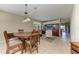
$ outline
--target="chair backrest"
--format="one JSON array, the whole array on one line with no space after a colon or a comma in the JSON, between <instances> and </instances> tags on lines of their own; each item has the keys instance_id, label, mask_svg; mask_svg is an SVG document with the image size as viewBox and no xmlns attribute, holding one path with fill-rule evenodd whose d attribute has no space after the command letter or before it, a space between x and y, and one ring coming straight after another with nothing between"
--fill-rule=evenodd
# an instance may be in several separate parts
<instances>
[{"instance_id":1,"label":"chair backrest","mask_svg":"<svg viewBox=\"0 0 79 59\"><path fill-rule=\"evenodd\" d=\"M32 32L33 33L38 33L38 31L34 29Z\"/></svg>"},{"instance_id":2,"label":"chair backrest","mask_svg":"<svg viewBox=\"0 0 79 59\"><path fill-rule=\"evenodd\" d=\"M24 29L18 29L19 34L20 33L23 33L24 31Z\"/></svg>"},{"instance_id":3,"label":"chair backrest","mask_svg":"<svg viewBox=\"0 0 79 59\"><path fill-rule=\"evenodd\" d=\"M15 37L13 33L8 33L8 36L11 38L16 37L16 35Z\"/></svg>"},{"instance_id":4,"label":"chair backrest","mask_svg":"<svg viewBox=\"0 0 79 59\"><path fill-rule=\"evenodd\" d=\"M8 44L10 38L7 32L8 31L5 31L3 32L6 43L8 46L9 42Z\"/></svg>"},{"instance_id":5,"label":"chair backrest","mask_svg":"<svg viewBox=\"0 0 79 59\"><path fill-rule=\"evenodd\" d=\"M33 33L30 37L30 43L33 45L37 43L39 39L39 35L40 37L39 33Z\"/></svg>"}]
</instances>

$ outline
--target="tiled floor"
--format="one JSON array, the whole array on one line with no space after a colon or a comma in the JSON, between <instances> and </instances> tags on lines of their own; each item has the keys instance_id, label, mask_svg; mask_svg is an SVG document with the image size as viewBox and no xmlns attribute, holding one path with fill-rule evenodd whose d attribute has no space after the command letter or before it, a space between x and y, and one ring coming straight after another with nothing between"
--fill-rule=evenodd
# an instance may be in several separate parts
<instances>
[{"instance_id":1,"label":"tiled floor","mask_svg":"<svg viewBox=\"0 0 79 59\"><path fill-rule=\"evenodd\" d=\"M39 53L43 53L54 54L69 54L70 52L70 46L68 38L66 41L64 38L64 40L60 38L56 37L52 38L54 39L45 39L41 40L40 48L39 49Z\"/></svg>"},{"instance_id":2,"label":"tiled floor","mask_svg":"<svg viewBox=\"0 0 79 59\"><path fill-rule=\"evenodd\" d=\"M56 37L50 38L42 37L41 40L39 47L39 53L37 54L69 54L70 52L70 47L69 40L71 39L67 38L62 38ZM5 52L5 47L3 46L6 46L1 43L0 46L0 54L6 53ZM28 51L25 53L23 54L28 54L29 52ZM36 50L35 52L32 53L36 54ZM19 53L19 52L18 51L18 53Z\"/></svg>"}]
</instances>

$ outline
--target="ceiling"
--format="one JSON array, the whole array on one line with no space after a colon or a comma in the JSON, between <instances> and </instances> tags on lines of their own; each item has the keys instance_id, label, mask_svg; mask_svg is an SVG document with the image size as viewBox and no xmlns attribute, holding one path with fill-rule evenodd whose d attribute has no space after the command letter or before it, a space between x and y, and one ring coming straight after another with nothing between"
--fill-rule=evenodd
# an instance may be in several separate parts
<instances>
[{"instance_id":1,"label":"ceiling","mask_svg":"<svg viewBox=\"0 0 79 59\"><path fill-rule=\"evenodd\" d=\"M27 9L28 15L32 18L30 19L41 21L46 21L55 19L60 18L66 18L70 17L72 12L73 6L72 4L29 4L27 5ZM0 4L0 10L8 12L22 16L24 16L25 6L24 4Z\"/></svg>"}]
</instances>

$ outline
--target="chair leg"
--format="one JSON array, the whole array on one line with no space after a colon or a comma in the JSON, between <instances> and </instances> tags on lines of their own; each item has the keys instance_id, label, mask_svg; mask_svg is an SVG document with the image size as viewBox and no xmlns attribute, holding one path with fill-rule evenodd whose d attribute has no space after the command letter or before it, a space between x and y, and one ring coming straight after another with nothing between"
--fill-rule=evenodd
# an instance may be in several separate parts
<instances>
[{"instance_id":1,"label":"chair leg","mask_svg":"<svg viewBox=\"0 0 79 59\"><path fill-rule=\"evenodd\" d=\"M27 44L25 44L25 52L27 52Z\"/></svg>"},{"instance_id":2,"label":"chair leg","mask_svg":"<svg viewBox=\"0 0 79 59\"><path fill-rule=\"evenodd\" d=\"M6 54L9 54L9 50L6 50Z\"/></svg>"},{"instance_id":3,"label":"chair leg","mask_svg":"<svg viewBox=\"0 0 79 59\"><path fill-rule=\"evenodd\" d=\"M39 38L39 45L40 43L40 36Z\"/></svg>"},{"instance_id":4,"label":"chair leg","mask_svg":"<svg viewBox=\"0 0 79 59\"><path fill-rule=\"evenodd\" d=\"M40 45L40 41L39 39L39 43Z\"/></svg>"},{"instance_id":5,"label":"chair leg","mask_svg":"<svg viewBox=\"0 0 79 59\"><path fill-rule=\"evenodd\" d=\"M30 53L32 53L32 46L30 44L29 47Z\"/></svg>"},{"instance_id":6,"label":"chair leg","mask_svg":"<svg viewBox=\"0 0 79 59\"><path fill-rule=\"evenodd\" d=\"M37 54L38 52L38 46L37 48Z\"/></svg>"},{"instance_id":7,"label":"chair leg","mask_svg":"<svg viewBox=\"0 0 79 59\"><path fill-rule=\"evenodd\" d=\"M21 51L21 54L23 54L23 51Z\"/></svg>"},{"instance_id":8,"label":"chair leg","mask_svg":"<svg viewBox=\"0 0 79 59\"><path fill-rule=\"evenodd\" d=\"M36 46L37 48L37 54L38 52L38 42Z\"/></svg>"},{"instance_id":9,"label":"chair leg","mask_svg":"<svg viewBox=\"0 0 79 59\"><path fill-rule=\"evenodd\" d=\"M21 53L22 55L24 50L22 46L21 45Z\"/></svg>"},{"instance_id":10,"label":"chair leg","mask_svg":"<svg viewBox=\"0 0 79 59\"><path fill-rule=\"evenodd\" d=\"M21 50L21 54L23 54L23 47Z\"/></svg>"},{"instance_id":11,"label":"chair leg","mask_svg":"<svg viewBox=\"0 0 79 59\"><path fill-rule=\"evenodd\" d=\"M17 47L21 50L21 54L23 54L23 48L21 44L20 46Z\"/></svg>"}]
</instances>

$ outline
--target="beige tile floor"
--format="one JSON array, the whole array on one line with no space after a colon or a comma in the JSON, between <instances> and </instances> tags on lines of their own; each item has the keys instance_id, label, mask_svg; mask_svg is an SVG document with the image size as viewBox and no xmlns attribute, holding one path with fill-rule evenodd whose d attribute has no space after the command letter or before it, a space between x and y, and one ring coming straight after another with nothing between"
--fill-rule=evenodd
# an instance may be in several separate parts
<instances>
[{"instance_id":1,"label":"beige tile floor","mask_svg":"<svg viewBox=\"0 0 79 59\"><path fill-rule=\"evenodd\" d=\"M37 54L70 54L70 44L69 43L70 39L65 37L63 38L64 37L61 38L57 37L53 37L52 39L44 37L42 37L41 40L39 47L39 53ZM5 54L5 47L4 46L6 45L0 44L0 54ZM25 54L29 54L29 51L25 52L27 53L23 53ZM32 53L35 54L36 54L36 50L35 52ZM18 53L20 53L19 51Z\"/></svg>"}]
</instances>

